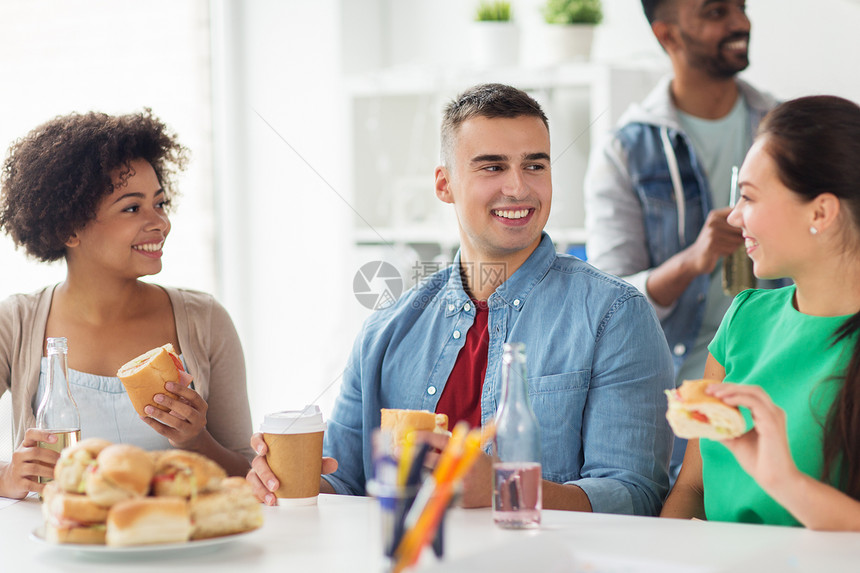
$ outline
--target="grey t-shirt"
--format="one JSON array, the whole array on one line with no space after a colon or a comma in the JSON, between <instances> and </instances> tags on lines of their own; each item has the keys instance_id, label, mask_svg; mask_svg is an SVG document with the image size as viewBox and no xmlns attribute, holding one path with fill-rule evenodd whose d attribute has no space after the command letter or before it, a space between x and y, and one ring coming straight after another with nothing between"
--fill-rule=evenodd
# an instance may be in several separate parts
<instances>
[{"instance_id":1,"label":"grey t-shirt","mask_svg":"<svg viewBox=\"0 0 860 573\"><path fill-rule=\"evenodd\" d=\"M696 154L707 176L714 209L729 206L732 167L741 165L747 151L751 145L752 138L748 109L739 95L737 101L730 112L722 118L715 120L701 119L679 111L681 126L692 142ZM707 346L713 338L732 299L722 292L722 259L711 274L703 322L693 348L679 372L677 381L701 378L708 353Z\"/></svg>"}]
</instances>

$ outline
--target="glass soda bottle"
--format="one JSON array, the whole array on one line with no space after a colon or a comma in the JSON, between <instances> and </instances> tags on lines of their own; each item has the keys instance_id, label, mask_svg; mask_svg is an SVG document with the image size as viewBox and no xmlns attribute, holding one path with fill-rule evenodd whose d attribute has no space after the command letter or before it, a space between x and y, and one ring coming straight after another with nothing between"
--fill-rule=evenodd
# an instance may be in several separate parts
<instances>
[{"instance_id":1,"label":"glass soda bottle","mask_svg":"<svg viewBox=\"0 0 860 573\"><path fill-rule=\"evenodd\" d=\"M48 362L45 392L36 413L36 427L41 430L46 430L58 437L56 443L39 442L39 446L48 449L59 451L78 442L81 435L81 425L79 411L70 391L67 368L67 339L63 337L47 338L47 354ZM45 483L51 479L39 477L39 483Z\"/></svg>"},{"instance_id":2,"label":"glass soda bottle","mask_svg":"<svg viewBox=\"0 0 860 573\"><path fill-rule=\"evenodd\" d=\"M524 343L505 344L502 362L502 399L495 418L496 433L495 437L496 457L493 466L493 518L496 524L503 528L529 528L539 526L542 503L540 427L529 402L525 350Z\"/></svg>"},{"instance_id":3,"label":"glass soda bottle","mask_svg":"<svg viewBox=\"0 0 860 573\"><path fill-rule=\"evenodd\" d=\"M724 257L722 271L722 286L724 294L733 297L742 291L756 286L756 278L753 271L753 262L747 254L745 245L741 244L735 251ZM738 167L733 165L732 170L730 197L730 206L734 208L738 199Z\"/></svg>"}]
</instances>

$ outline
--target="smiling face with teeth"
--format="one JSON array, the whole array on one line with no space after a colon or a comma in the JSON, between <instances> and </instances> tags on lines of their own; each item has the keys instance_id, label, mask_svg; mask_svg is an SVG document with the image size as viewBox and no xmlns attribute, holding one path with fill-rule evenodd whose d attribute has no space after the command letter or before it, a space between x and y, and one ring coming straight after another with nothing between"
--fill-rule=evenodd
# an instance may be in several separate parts
<instances>
[{"instance_id":1,"label":"smiling face with teeth","mask_svg":"<svg viewBox=\"0 0 860 573\"><path fill-rule=\"evenodd\" d=\"M171 227L169 219L165 210L168 200L151 164L145 160L137 159L129 163L130 170L126 175L124 169L114 170L111 175L114 190L100 202L94 219L72 236L67 243L67 260L70 268L85 264L89 273L112 272L128 278L137 278L158 273L161 269L162 247Z\"/></svg>"},{"instance_id":2,"label":"smiling face with teeth","mask_svg":"<svg viewBox=\"0 0 860 573\"><path fill-rule=\"evenodd\" d=\"M550 212L552 193L550 169L550 144L548 131L541 118L530 116L507 118L490 118L479 116L465 122L457 129L451 164L436 168L436 194L442 201L453 204L459 222L461 241L461 256L464 262L501 262L507 265L508 276L525 261L539 243Z\"/></svg>"},{"instance_id":3,"label":"smiling face with teeth","mask_svg":"<svg viewBox=\"0 0 860 573\"><path fill-rule=\"evenodd\" d=\"M677 32L677 37L673 45L677 52L679 61L692 70L698 70L713 78L720 79L732 78L749 66L748 49L751 25L746 13L746 4L744 0L679 0L674 26Z\"/></svg>"},{"instance_id":4,"label":"smiling face with teeth","mask_svg":"<svg viewBox=\"0 0 860 573\"><path fill-rule=\"evenodd\" d=\"M794 279L803 274L805 265L817 259L814 249L816 241L808 230L815 220L815 205L785 186L779 178L776 164L767 148L767 136L757 140L746 156L739 174L740 198L728 218L729 224L742 229L747 253L753 261L755 275L760 278L771 279L790 277Z\"/></svg>"}]
</instances>

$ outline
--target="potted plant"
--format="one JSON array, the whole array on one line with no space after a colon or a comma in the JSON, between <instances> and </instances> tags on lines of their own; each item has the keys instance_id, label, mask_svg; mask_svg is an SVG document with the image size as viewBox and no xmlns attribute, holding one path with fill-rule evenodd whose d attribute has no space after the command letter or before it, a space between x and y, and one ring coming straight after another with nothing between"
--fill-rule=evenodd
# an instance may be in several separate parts
<instances>
[{"instance_id":1,"label":"potted plant","mask_svg":"<svg viewBox=\"0 0 860 573\"><path fill-rule=\"evenodd\" d=\"M511 3L507 1L492 1L482 0L477 6L471 32L471 56L473 64L478 68L501 67L509 67L517 64L518 50L518 31L511 19Z\"/></svg>"},{"instance_id":2,"label":"potted plant","mask_svg":"<svg viewBox=\"0 0 860 573\"><path fill-rule=\"evenodd\" d=\"M556 64L579 59L587 60L590 56L594 27L601 22L603 17L602 8L600 0L546 0L542 10L545 22L549 25L545 26L546 59L548 64Z\"/></svg>"}]
</instances>

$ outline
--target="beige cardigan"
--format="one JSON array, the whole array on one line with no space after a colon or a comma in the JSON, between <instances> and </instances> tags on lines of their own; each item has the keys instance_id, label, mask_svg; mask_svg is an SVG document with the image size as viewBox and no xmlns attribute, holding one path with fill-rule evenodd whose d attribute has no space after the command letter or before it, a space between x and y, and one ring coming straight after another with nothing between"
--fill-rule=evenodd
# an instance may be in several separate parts
<instances>
[{"instance_id":1,"label":"beige cardigan","mask_svg":"<svg viewBox=\"0 0 860 573\"><path fill-rule=\"evenodd\" d=\"M244 356L236 330L226 310L209 294L188 290L163 287L169 296L173 309L179 345L189 371L194 377L194 387L208 404L207 429L216 440L226 448L240 453L250 460L254 454L249 444L252 428L247 392ZM26 429L36 425L32 402L38 387L46 324L54 290L52 286L34 293L13 295L0 303L0 396L9 389L12 394L14 444L21 445Z\"/></svg>"}]
</instances>

